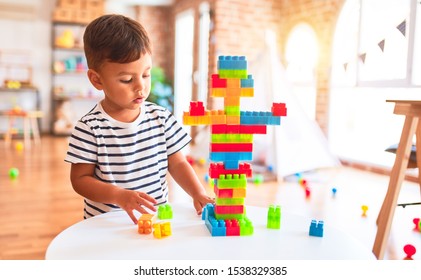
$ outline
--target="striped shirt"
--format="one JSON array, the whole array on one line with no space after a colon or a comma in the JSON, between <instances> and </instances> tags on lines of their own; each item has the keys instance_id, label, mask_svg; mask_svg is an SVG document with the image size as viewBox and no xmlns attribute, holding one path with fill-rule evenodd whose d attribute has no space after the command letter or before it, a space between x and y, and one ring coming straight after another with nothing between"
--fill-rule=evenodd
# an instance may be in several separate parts
<instances>
[{"instance_id":1,"label":"striped shirt","mask_svg":"<svg viewBox=\"0 0 421 280\"><path fill-rule=\"evenodd\" d=\"M144 192L155 198L160 205L168 201L168 188L166 178L168 167L168 156L178 151L188 144L191 140L190 136L185 132L170 112L162 107L146 101L142 106L140 116L133 123L126 123L115 120L107 114L99 103L87 114L78 121L69 140L69 145L65 161L73 164L82 163L95 164L94 177L100 180L124 188ZM99 203L85 198L84 217L88 218L103 213L119 209L118 205Z\"/></svg>"}]
</instances>

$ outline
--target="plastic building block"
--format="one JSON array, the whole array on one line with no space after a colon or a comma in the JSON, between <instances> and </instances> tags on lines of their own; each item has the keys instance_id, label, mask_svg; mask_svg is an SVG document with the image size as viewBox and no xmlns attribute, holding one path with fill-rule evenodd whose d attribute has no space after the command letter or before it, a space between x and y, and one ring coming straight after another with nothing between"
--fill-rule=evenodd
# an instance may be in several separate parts
<instances>
[{"instance_id":1,"label":"plastic building block","mask_svg":"<svg viewBox=\"0 0 421 280\"><path fill-rule=\"evenodd\" d=\"M243 174L237 174L231 175L233 174L228 174L226 175L220 175L218 181L215 185L220 189L227 189L242 188L246 188L247 180L246 181L246 176Z\"/></svg>"},{"instance_id":2,"label":"plastic building block","mask_svg":"<svg viewBox=\"0 0 421 280\"><path fill-rule=\"evenodd\" d=\"M316 220L312 220L311 223L309 231L309 234L310 236L323 237L324 229L324 225L323 221L319 221L317 222Z\"/></svg>"},{"instance_id":3,"label":"plastic building block","mask_svg":"<svg viewBox=\"0 0 421 280\"><path fill-rule=\"evenodd\" d=\"M240 236L240 228L239 221L237 220L226 220L225 222L226 232L226 236Z\"/></svg>"},{"instance_id":4,"label":"plastic building block","mask_svg":"<svg viewBox=\"0 0 421 280\"><path fill-rule=\"evenodd\" d=\"M229 174L233 175L238 174L243 174L247 177L251 177L252 176L252 172L251 165L248 163L241 163L239 164L239 168L235 170L227 170L224 165L223 163L210 163L209 170L209 174L210 178L219 178L221 174L222 175L226 175Z\"/></svg>"},{"instance_id":5,"label":"plastic building block","mask_svg":"<svg viewBox=\"0 0 421 280\"><path fill-rule=\"evenodd\" d=\"M270 205L268 210L267 221L267 228L272 229L280 229L281 219L281 208L280 206Z\"/></svg>"},{"instance_id":6,"label":"plastic building block","mask_svg":"<svg viewBox=\"0 0 421 280\"><path fill-rule=\"evenodd\" d=\"M253 148L251 143L211 143L210 146L210 152L252 152L252 148Z\"/></svg>"},{"instance_id":7,"label":"plastic building block","mask_svg":"<svg viewBox=\"0 0 421 280\"><path fill-rule=\"evenodd\" d=\"M233 197L229 198L225 198L217 197L215 200L215 204L218 205L244 205L244 196L243 198Z\"/></svg>"},{"instance_id":8,"label":"plastic building block","mask_svg":"<svg viewBox=\"0 0 421 280\"><path fill-rule=\"evenodd\" d=\"M195 102L191 101L193 102L190 102L190 108L189 113L190 111L190 116L204 116L205 114L205 110L203 104L203 102L199 101Z\"/></svg>"},{"instance_id":9,"label":"plastic building block","mask_svg":"<svg viewBox=\"0 0 421 280\"><path fill-rule=\"evenodd\" d=\"M253 135L251 134L212 134L211 137L211 143L252 143L253 141Z\"/></svg>"},{"instance_id":10,"label":"plastic building block","mask_svg":"<svg viewBox=\"0 0 421 280\"><path fill-rule=\"evenodd\" d=\"M166 222L162 223L157 223L153 224L153 229L154 229L153 233L154 237L159 239L165 237L172 235L171 225L170 222Z\"/></svg>"},{"instance_id":11,"label":"plastic building block","mask_svg":"<svg viewBox=\"0 0 421 280\"><path fill-rule=\"evenodd\" d=\"M166 205L159 205L158 208L158 218L162 220L167 219L171 219L173 218L173 214L172 207L168 204L164 204Z\"/></svg>"},{"instance_id":12,"label":"plastic building block","mask_svg":"<svg viewBox=\"0 0 421 280\"><path fill-rule=\"evenodd\" d=\"M222 205L216 205L215 208L215 213L216 217L218 214L243 214L245 209L244 206L245 205L228 205L230 206Z\"/></svg>"},{"instance_id":13,"label":"plastic building block","mask_svg":"<svg viewBox=\"0 0 421 280\"><path fill-rule=\"evenodd\" d=\"M285 103L273 103L271 110L273 115L276 116L286 116L287 114L287 109Z\"/></svg>"},{"instance_id":14,"label":"plastic building block","mask_svg":"<svg viewBox=\"0 0 421 280\"><path fill-rule=\"evenodd\" d=\"M252 77L252 75L247 75L249 76L245 79L241 79L241 85L240 83L241 88L253 88L254 86L254 81Z\"/></svg>"},{"instance_id":15,"label":"plastic building block","mask_svg":"<svg viewBox=\"0 0 421 280\"><path fill-rule=\"evenodd\" d=\"M209 152L209 157L211 161L251 161L252 159L252 152Z\"/></svg>"},{"instance_id":16,"label":"plastic building block","mask_svg":"<svg viewBox=\"0 0 421 280\"><path fill-rule=\"evenodd\" d=\"M253 234L254 230L254 228L252 222L247 218L242 218L244 219L239 219L240 229L240 235L243 236L248 236Z\"/></svg>"},{"instance_id":17,"label":"plastic building block","mask_svg":"<svg viewBox=\"0 0 421 280\"><path fill-rule=\"evenodd\" d=\"M214 88L226 88L227 86L227 80L225 79L221 79L218 74L212 74L211 77L211 87Z\"/></svg>"},{"instance_id":18,"label":"plastic building block","mask_svg":"<svg viewBox=\"0 0 421 280\"><path fill-rule=\"evenodd\" d=\"M152 233L152 227L155 220L155 215L151 214L142 214L139 219L138 222L138 233L141 234L148 234Z\"/></svg>"},{"instance_id":19,"label":"plastic building block","mask_svg":"<svg viewBox=\"0 0 421 280\"><path fill-rule=\"evenodd\" d=\"M214 184L214 192L217 198L245 198L246 196L246 188L242 189L220 189L216 186Z\"/></svg>"}]
</instances>

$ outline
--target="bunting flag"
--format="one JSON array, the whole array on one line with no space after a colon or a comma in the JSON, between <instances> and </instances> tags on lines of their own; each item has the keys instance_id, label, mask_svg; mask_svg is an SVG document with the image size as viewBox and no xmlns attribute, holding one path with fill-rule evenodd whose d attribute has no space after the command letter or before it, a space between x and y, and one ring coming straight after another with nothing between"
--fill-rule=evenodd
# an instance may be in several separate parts
<instances>
[{"instance_id":1,"label":"bunting flag","mask_svg":"<svg viewBox=\"0 0 421 280\"><path fill-rule=\"evenodd\" d=\"M364 62L365 64L366 54L366 53L362 53L364 54L360 54L359 57L363 64Z\"/></svg>"},{"instance_id":2,"label":"bunting flag","mask_svg":"<svg viewBox=\"0 0 421 280\"><path fill-rule=\"evenodd\" d=\"M399 24L396 28L401 32L404 37L406 37L406 20L405 20Z\"/></svg>"},{"instance_id":3,"label":"bunting flag","mask_svg":"<svg viewBox=\"0 0 421 280\"><path fill-rule=\"evenodd\" d=\"M378 45L382 51L383 52L384 52L385 40L384 38L383 40L381 40L378 44Z\"/></svg>"}]
</instances>

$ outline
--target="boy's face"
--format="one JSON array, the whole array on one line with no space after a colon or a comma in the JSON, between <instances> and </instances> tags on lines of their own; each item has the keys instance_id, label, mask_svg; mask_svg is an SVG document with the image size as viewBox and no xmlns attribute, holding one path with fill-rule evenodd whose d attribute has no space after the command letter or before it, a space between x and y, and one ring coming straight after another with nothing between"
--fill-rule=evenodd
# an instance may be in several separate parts
<instances>
[{"instance_id":1,"label":"boy's face","mask_svg":"<svg viewBox=\"0 0 421 280\"><path fill-rule=\"evenodd\" d=\"M139 108L144 101L148 98L151 86L151 75L152 61L150 53L141 56L138 60L128 63L124 63L104 62L98 72L90 69L88 72L88 76L92 84L99 90L103 90L105 97L101 104L106 112L112 117L120 121L129 122L133 121L139 114Z\"/></svg>"}]
</instances>

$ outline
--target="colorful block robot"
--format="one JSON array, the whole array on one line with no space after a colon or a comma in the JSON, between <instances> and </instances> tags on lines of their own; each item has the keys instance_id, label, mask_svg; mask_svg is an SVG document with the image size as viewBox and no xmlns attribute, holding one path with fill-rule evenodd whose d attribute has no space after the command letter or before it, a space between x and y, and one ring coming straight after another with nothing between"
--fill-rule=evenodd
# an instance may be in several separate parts
<instances>
[{"instance_id":1,"label":"colorful block robot","mask_svg":"<svg viewBox=\"0 0 421 280\"><path fill-rule=\"evenodd\" d=\"M211 97L224 97L224 110L214 110L210 111L205 109L202 102L191 102L189 111L183 113L183 124L188 125L209 125L211 130L211 141L209 147L209 158L211 162L209 168L209 178L214 180L213 184L216 197L215 205L209 205L204 208L202 217L212 236L249 235L253 234L253 226L251 222L246 216L246 209L244 203L246 192L247 179L253 175L250 164L243 162L252 160L253 140L253 134L266 134L267 125L280 125L280 118L287 115L287 109L284 103L274 103L270 112L240 111L240 98L245 97L254 97L254 81L252 75L247 74L247 62L245 56L218 56L218 74L211 75Z\"/></svg>"}]
</instances>

